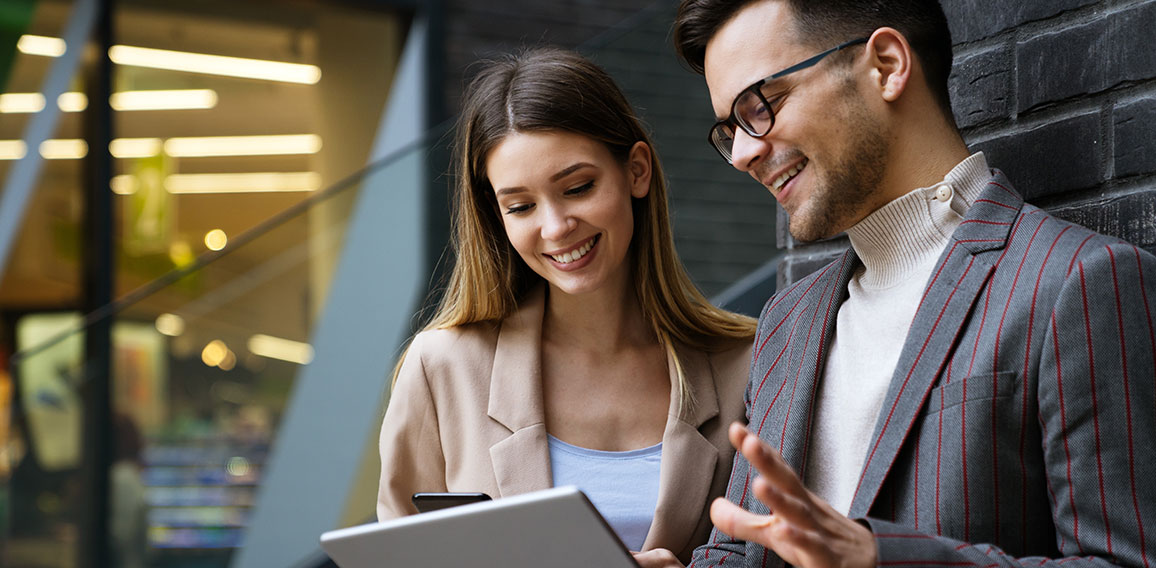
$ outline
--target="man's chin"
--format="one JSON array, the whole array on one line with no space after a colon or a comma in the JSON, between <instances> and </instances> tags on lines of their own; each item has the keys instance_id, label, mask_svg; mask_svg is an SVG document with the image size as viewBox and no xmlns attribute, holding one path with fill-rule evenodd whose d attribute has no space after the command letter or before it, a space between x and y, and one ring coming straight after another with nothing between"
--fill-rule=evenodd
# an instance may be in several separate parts
<instances>
[{"instance_id":1,"label":"man's chin","mask_svg":"<svg viewBox=\"0 0 1156 568\"><path fill-rule=\"evenodd\" d=\"M791 222L789 226L788 230L794 240L798 243L806 244L829 239L841 233L841 230L804 224Z\"/></svg>"}]
</instances>

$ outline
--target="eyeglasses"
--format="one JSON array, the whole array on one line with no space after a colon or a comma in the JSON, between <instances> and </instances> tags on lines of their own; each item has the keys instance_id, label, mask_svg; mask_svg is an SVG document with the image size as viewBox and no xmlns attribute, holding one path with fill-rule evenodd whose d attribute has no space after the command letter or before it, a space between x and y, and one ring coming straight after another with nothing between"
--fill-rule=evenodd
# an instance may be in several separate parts
<instances>
[{"instance_id":1,"label":"eyeglasses","mask_svg":"<svg viewBox=\"0 0 1156 568\"><path fill-rule=\"evenodd\" d=\"M715 123L708 134L708 141L728 163L732 163L732 150L736 124L751 137L759 138L767 134L773 126L775 121L774 111L762 91L762 87L770 81L813 66L829 55L849 47L867 42L869 38L865 37L846 42L818 54L756 82L746 88L737 96L732 104L730 116L726 119Z\"/></svg>"}]
</instances>

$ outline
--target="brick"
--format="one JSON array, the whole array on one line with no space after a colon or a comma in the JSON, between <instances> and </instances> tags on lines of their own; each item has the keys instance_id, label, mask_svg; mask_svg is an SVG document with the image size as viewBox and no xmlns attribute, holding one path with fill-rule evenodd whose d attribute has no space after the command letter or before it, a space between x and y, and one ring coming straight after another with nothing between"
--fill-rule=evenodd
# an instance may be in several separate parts
<instances>
[{"instance_id":1,"label":"brick","mask_svg":"<svg viewBox=\"0 0 1156 568\"><path fill-rule=\"evenodd\" d=\"M1081 25L1029 39L1017 45L1017 60L1019 95L1018 108L1021 112L1041 104L1063 100L1075 96L1104 91L1117 85L1156 77L1156 51L1150 47L1152 32L1156 27L1156 3L1150 2Z\"/></svg>"},{"instance_id":2,"label":"brick","mask_svg":"<svg viewBox=\"0 0 1156 568\"><path fill-rule=\"evenodd\" d=\"M1107 86L1114 86L1125 82L1156 78L1156 50L1152 46L1153 30L1156 30L1156 3L1148 2L1131 9L1114 14L1111 18L1109 28L1110 39L1108 56L1100 63L1108 67Z\"/></svg>"},{"instance_id":3,"label":"brick","mask_svg":"<svg viewBox=\"0 0 1156 568\"><path fill-rule=\"evenodd\" d=\"M1011 107L1011 84L1012 74L1008 49L1001 46L956 61L949 82L953 109L957 123L961 129L1009 116Z\"/></svg>"},{"instance_id":4,"label":"brick","mask_svg":"<svg viewBox=\"0 0 1156 568\"><path fill-rule=\"evenodd\" d=\"M942 0L941 4L948 19L954 43L965 43L989 37L1027 22L1045 19L1070 10L1095 3L1097 0L1015 0L995 4L987 0Z\"/></svg>"},{"instance_id":5,"label":"brick","mask_svg":"<svg viewBox=\"0 0 1156 568\"><path fill-rule=\"evenodd\" d=\"M1116 107L1113 111L1114 153L1115 178L1156 172L1156 100L1144 99L1125 105Z\"/></svg>"},{"instance_id":6,"label":"brick","mask_svg":"<svg viewBox=\"0 0 1156 568\"><path fill-rule=\"evenodd\" d=\"M1100 91L1108 86L1108 71L1107 60L1111 52L1109 37L1109 20L1101 19L1094 22L1035 37L1018 44L1016 50L1018 93L1018 110L1022 112L1040 104L1062 100L1071 97Z\"/></svg>"},{"instance_id":7,"label":"brick","mask_svg":"<svg viewBox=\"0 0 1156 568\"><path fill-rule=\"evenodd\" d=\"M1052 213L1058 217L1089 228L1101 233L1117 237L1137 245L1150 251L1156 250L1156 189L1150 189L1115 198L1093 203L1087 203L1075 206L1057 208Z\"/></svg>"},{"instance_id":8,"label":"brick","mask_svg":"<svg viewBox=\"0 0 1156 568\"><path fill-rule=\"evenodd\" d=\"M778 266L777 283L777 290L782 290L787 286L803 278L838 258L841 252L824 251L816 253L804 252L793 252L784 257Z\"/></svg>"},{"instance_id":9,"label":"brick","mask_svg":"<svg viewBox=\"0 0 1156 568\"><path fill-rule=\"evenodd\" d=\"M1020 131L1003 137L975 144L972 150L983 150L991 166L1003 170L1027 200L1093 187L1103 181L1099 121L1099 114L1085 114L1062 120L1029 130Z\"/></svg>"}]
</instances>

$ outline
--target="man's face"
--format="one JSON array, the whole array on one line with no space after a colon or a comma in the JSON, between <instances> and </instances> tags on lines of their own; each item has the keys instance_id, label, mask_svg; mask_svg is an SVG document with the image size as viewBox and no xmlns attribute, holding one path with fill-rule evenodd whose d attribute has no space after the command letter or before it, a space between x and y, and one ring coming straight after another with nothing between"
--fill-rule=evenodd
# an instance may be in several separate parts
<instances>
[{"instance_id":1,"label":"man's face","mask_svg":"<svg viewBox=\"0 0 1156 568\"><path fill-rule=\"evenodd\" d=\"M790 232L797 240L806 242L829 237L846 229L878 207L877 199L889 149L888 137L879 118L872 112L858 86L863 47L856 47L807 69L781 77L765 85L762 90L775 115L774 125L766 135L756 138L737 128L732 149L732 164L767 187L790 216ZM734 98L752 83L806 59L831 46L808 46L796 39L791 9L777 0L759 0L742 9L716 33L707 46L704 65L714 113L721 120L729 116Z\"/></svg>"}]
</instances>

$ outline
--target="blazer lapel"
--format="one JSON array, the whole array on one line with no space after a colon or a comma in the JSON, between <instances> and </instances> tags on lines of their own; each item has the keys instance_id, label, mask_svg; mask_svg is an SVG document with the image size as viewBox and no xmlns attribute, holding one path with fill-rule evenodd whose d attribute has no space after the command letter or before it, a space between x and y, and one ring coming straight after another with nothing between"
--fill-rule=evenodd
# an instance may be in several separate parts
<instances>
[{"instance_id":1,"label":"blazer lapel","mask_svg":"<svg viewBox=\"0 0 1156 568\"><path fill-rule=\"evenodd\" d=\"M849 250L814 285L818 293L818 302L803 308L799 316L783 325L792 325L787 365L781 378L782 388L773 397L774 402L766 418L751 416L751 420L760 419L763 426L761 438L777 448L786 462L802 477L806 460L807 439L809 439L815 394L826 360L829 345L833 335L839 307L847 296L847 285L859 262L853 251ZM769 395L764 391L763 399Z\"/></svg>"},{"instance_id":2,"label":"blazer lapel","mask_svg":"<svg viewBox=\"0 0 1156 568\"><path fill-rule=\"evenodd\" d=\"M958 335L967 321L995 265L994 254L984 254L1004 247L1023 203L1002 174L997 172L957 229L935 268L909 331L879 417L849 513L852 518L867 515L908 434L912 429L930 391L938 382L942 369L954 350Z\"/></svg>"},{"instance_id":3,"label":"blazer lapel","mask_svg":"<svg viewBox=\"0 0 1156 568\"><path fill-rule=\"evenodd\" d=\"M674 359L669 353L667 362L671 383L671 402L662 442L663 446L660 469L659 494L653 522L645 540L643 549L662 543L677 553L687 547L698 525L698 518L685 512L705 510L718 460L718 449L699 432L698 427L719 414L718 400L713 373L707 355L700 350L678 349L678 355L694 402L680 415L681 393Z\"/></svg>"},{"instance_id":4,"label":"blazer lapel","mask_svg":"<svg viewBox=\"0 0 1156 568\"><path fill-rule=\"evenodd\" d=\"M491 377L488 415L511 431L511 435L491 446L490 455L501 496L508 496L552 487L547 433L545 426L541 371L541 329L545 303L545 288L539 287L528 294L518 311L503 321L498 334Z\"/></svg>"}]
</instances>

